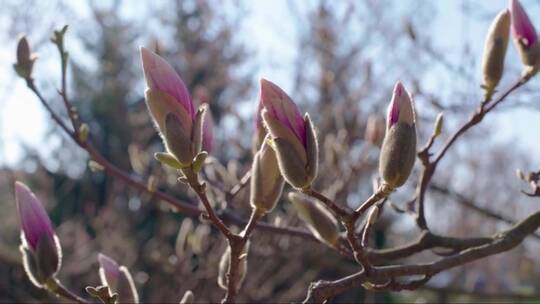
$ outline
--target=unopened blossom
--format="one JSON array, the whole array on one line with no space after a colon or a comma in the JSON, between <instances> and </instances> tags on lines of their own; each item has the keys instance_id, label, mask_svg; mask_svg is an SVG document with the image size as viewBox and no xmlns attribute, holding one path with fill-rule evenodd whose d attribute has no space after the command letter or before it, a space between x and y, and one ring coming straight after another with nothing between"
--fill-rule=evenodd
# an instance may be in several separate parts
<instances>
[{"instance_id":1,"label":"unopened blossom","mask_svg":"<svg viewBox=\"0 0 540 304\"><path fill-rule=\"evenodd\" d=\"M62 255L60 244L48 215L42 204L32 191L24 184L20 182L15 182L15 191L17 208L21 229L21 236L22 244L20 248L23 256L24 267L29 277L34 284L39 287L43 286L47 280L54 277L60 268Z\"/></svg>"},{"instance_id":2,"label":"unopened blossom","mask_svg":"<svg viewBox=\"0 0 540 304\"><path fill-rule=\"evenodd\" d=\"M502 76L504 68L504 61L508 44L510 27L510 13L508 9L505 9L496 16L491 25L486 38L482 60L483 83L483 87L486 91L491 93L495 88L499 82Z\"/></svg>"},{"instance_id":3,"label":"unopened blossom","mask_svg":"<svg viewBox=\"0 0 540 304\"><path fill-rule=\"evenodd\" d=\"M318 201L304 194L297 192L292 192L288 194L288 199L293 205L299 216L306 224L309 229L316 238L334 248L338 244L340 231L337 219Z\"/></svg>"},{"instance_id":4,"label":"unopened blossom","mask_svg":"<svg viewBox=\"0 0 540 304\"><path fill-rule=\"evenodd\" d=\"M275 207L281 195L284 185L284 181L279 170L278 163L274 150L269 145L267 141L264 141L259 151L255 154L251 170L250 203L255 210L260 213L268 213Z\"/></svg>"},{"instance_id":5,"label":"unopened blossom","mask_svg":"<svg viewBox=\"0 0 540 304\"><path fill-rule=\"evenodd\" d=\"M100 267L99 272L101 284L109 287L110 296L115 293L118 294L118 303L139 303L139 297L129 270L124 266L119 265L115 260L108 256L100 253L98 255L98 260Z\"/></svg>"},{"instance_id":6,"label":"unopened blossom","mask_svg":"<svg viewBox=\"0 0 540 304\"><path fill-rule=\"evenodd\" d=\"M147 86L145 94L148 108L151 115L164 140L167 151L176 158L181 165L185 167L189 166L202 149L204 114L206 110L205 106L200 107L199 110L195 111L191 97L183 81L170 65L162 58L158 55L142 47L141 48L141 58Z\"/></svg>"},{"instance_id":7,"label":"unopened blossom","mask_svg":"<svg viewBox=\"0 0 540 304\"><path fill-rule=\"evenodd\" d=\"M402 83L398 81L394 87L392 99L388 108L387 119L387 128L385 137L383 141L379 162L379 171L386 187L392 189L396 188L404 184L412 170L416 156L416 136L415 117L412 100Z\"/></svg>"},{"instance_id":8,"label":"unopened blossom","mask_svg":"<svg viewBox=\"0 0 540 304\"><path fill-rule=\"evenodd\" d=\"M381 145L384 138L385 132L385 125L384 116L370 115L367 121L364 139L374 145L379 146Z\"/></svg>"},{"instance_id":9,"label":"unopened blossom","mask_svg":"<svg viewBox=\"0 0 540 304\"><path fill-rule=\"evenodd\" d=\"M308 114L302 116L297 106L292 100L283 90L273 83L262 78L261 85L260 100L263 106L262 115L264 123L272 138L272 145L276 153L280 170L285 180L295 188L309 188L317 174L318 162L318 144L314 127Z\"/></svg>"},{"instance_id":10,"label":"unopened blossom","mask_svg":"<svg viewBox=\"0 0 540 304\"><path fill-rule=\"evenodd\" d=\"M538 39L535 28L524 9L518 0L511 0L509 5L511 16L511 29L513 37L521 57L521 59L524 65L534 67L539 63L540 53L540 47L538 43Z\"/></svg>"},{"instance_id":11,"label":"unopened blossom","mask_svg":"<svg viewBox=\"0 0 540 304\"><path fill-rule=\"evenodd\" d=\"M195 89L194 96L195 101L199 106L204 105L208 107L204 119L203 127L202 150L203 150L209 153L213 150L214 136L214 121L209 102L210 100L207 89L201 86L199 86Z\"/></svg>"}]
</instances>

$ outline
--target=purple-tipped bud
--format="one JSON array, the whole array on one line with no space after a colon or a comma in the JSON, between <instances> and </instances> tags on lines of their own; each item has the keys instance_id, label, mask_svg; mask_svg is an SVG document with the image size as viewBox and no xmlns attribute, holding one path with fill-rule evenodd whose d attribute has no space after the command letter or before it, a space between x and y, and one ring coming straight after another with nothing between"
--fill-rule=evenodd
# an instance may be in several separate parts
<instances>
[{"instance_id":1,"label":"purple-tipped bud","mask_svg":"<svg viewBox=\"0 0 540 304\"><path fill-rule=\"evenodd\" d=\"M511 29L515 39L520 40L524 47L529 48L535 44L537 40L536 32L534 26L523 8L518 0L510 0L510 8L512 23Z\"/></svg>"},{"instance_id":2,"label":"purple-tipped bud","mask_svg":"<svg viewBox=\"0 0 540 304\"><path fill-rule=\"evenodd\" d=\"M157 90L172 96L184 109L188 113L194 118L195 112L192 100L188 91L183 81L168 62L158 55L143 47L140 48L141 59L147 87L152 90Z\"/></svg>"},{"instance_id":3,"label":"purple-tipped bud","mask_svg":"<svg viewBox=\"0 0 540 304\"><path fill-rule=\"evenodd\" d=\"M100 265L99 272L101 284L109 287L110 296L115 293L118 294L118 303L139 303L139 297L132 278L128 270L125 266L121 266L113 259L99 252L98 257L98 261Z\"/></svg>"},{"instance_id":4,"label":"purple-tipped bud","mask_svg":"<svg viewBox=\"0 0 540 304\"><path fill-rule=\"evenodd\" d=\"M379 171L385 185L391 189L397 188L405 183L411 173L416 157L416 131L413 106L412 100L402 84L398 81L395 86L391 102L388 108L387 123L387 130L382 144L379 162Z\"/></svg>"},{"instance_id":5,"label":"purple-tipped bud","mask_svg":"<svg viewBox=\"0 0 540 304\"><path fill-rule=\"evenodd\" d=\"M317 174L318 160L318 145L315 131L310 118L307 114L302 118L299 109L289 96L280 88L269 80L261 79L260 102L264 108L261 113L264 123L272 138L272 145L276 153L280 170L285 180L294 187L299 188L308 188L311 184Z\"/></svg>"},{"instance_id":6,"label":"purple-tipped bud","mask_svg":"<svg viewBox=\"0 0 540 304\"><path fill-rule=\"evenodd\" d=\"M511 30L523 63L525 66L536 66L539 58L540 58L540 48L537 43L538 39L534 26L518 0L510 0L509 6L511 17Z\"/></svg>"},{"instance_id":7,"label":"purple-tipped bud","mask_svg":"<svg viewBox=\"0 0 540 304\"><path fill-rule=\"evenodd\" d=\"M30 279L36 286L40 287L44 284L46 280L54 276L59 270L61 263L61 248L51 222L42 204L27 186L20 182L15 182L16 203L21 227L21 238L22 240L21 251L23 255L24 267Z\"/></svg>"},{"instance_id":8,"label":"purple-tipped bud","mask_svg":"<svg viewBox=\"0 0 540 304\"><path fill-rule=\"evenodd\" d=\"M270 116L279 121L281 125L291 130L301 143L305 146L306 136L306 131L303 118L297 106L289 96L279 87L275 84L265 79L261 79L260 84L260 98L262 104Z\"/></svg>"},{"instance_id":9,"label":"purple-tipped bud","mask_svg":"<svg viewBox=\"0 0 540 304\"><path fill-rule=\"evenodd\" d=\"M146 81L148 87L145 93L148 109L153 119L163 138L167 151L177 159L181 167L185 168L189 167L202 149L203 142L206 138L207 145L211 145L211 136L203 136L203 126L205 110L201 107L196 111L194 110L193 103L189 93L182 80L169 64L161 57L146 49L141 46L141 58ZM211 125L211 121L207 127Z\"/></svg>"},{"instance_id":10,"label":"purple-tipped bud","mask_svg":"<svg viewBox=\"0 0 540 304\"><path fill-rule=\"evenodd\" d=\"M410 125L414 124L414 111L413 111L411 98L400 81L398 81L394 87L392 99L390 104L388 108L387 119L387 128L390 128L394 125L399 122L403 122Z\"/></svg>"}]
</instances>

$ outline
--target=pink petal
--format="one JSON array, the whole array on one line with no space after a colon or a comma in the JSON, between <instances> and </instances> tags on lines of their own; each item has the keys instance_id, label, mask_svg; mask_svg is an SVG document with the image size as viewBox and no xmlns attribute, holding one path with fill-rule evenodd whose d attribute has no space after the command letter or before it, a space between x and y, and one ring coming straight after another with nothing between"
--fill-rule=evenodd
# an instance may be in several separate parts
<instances>
[{"instance_id":1,"label":"pink petal","mask_svg":"<svg viewBox=\"0 0 540 304\"><path fill-rule=\"evenodd\" d=\"M184 83L168 62L158 55L150 51L143 47L140 48L142 65L147 85L150 89L154 89L162 91L174 97L194 119L195 113L191 97Z\"/></svg>"},{"instance_id":2,"label":"pink petal","mask_svg":"<svg viewBox=\"0 0 540 304\"><path fill-rule=\"evenodd\" d=\"M260 96L260 101L264 107L268 110L270 114L287 127L292 130L294 134L298 137L301 142L305 145L306 138L304 120L297 106L289 96L279 87L273 83L265 79L261 79L260 83L261 87Z\"/></svg>"},{"instance_id":3,"label":"pink petal","mask_svg":"<svg viewBox=\"0 0 540 304\"><path fill-rule=\"evenodd\" d=\"M537 37L535 29L526 12L523 8L518 0L510 0L510 7L512 26L511 25L512 33L516 39L520 39L526 47L529 47L536 43Z\"/></svg>"},{"instance_id":4,"label":"pink petal","mask_svg":"<svg viewBox=\"0 0 540 304\"><path fill-rule=\"evenodd\" d=\"M39 240L44 234L51 239L52 243L54 243L54 237L55 233L51 222L46 211L41 203L30 189L23 183L17 181L15 184L15 189L17 208L23 236L30 249L35 250Z\"/></svg>"},{"instance_id":5,"label":"pink petal","mask_svg":"<svg viewBox=\"0 0 540 304\"><path fill-rule=\"evenodd\" d=\"M113 259L106 255L101 253L98 253L98 261L105 274L105 275L108 279L109 277L118 278L120 274L119 266L117 262Z\"/></svg>"},{"instance_id":6,"label":"pink petal","mask_svg":"<svg viewBox=\"0 0 540 304\"><path fill-rule=\"evenodd\" d=\"M399 80L395 85L394 87L393 94L391 101L391 102L388 108L387 121L388 128L389 128L398 122L399 118L399 112L403 95L404 94L406 94L405 90L401 82Z\"/></svg>"}]
</instances>

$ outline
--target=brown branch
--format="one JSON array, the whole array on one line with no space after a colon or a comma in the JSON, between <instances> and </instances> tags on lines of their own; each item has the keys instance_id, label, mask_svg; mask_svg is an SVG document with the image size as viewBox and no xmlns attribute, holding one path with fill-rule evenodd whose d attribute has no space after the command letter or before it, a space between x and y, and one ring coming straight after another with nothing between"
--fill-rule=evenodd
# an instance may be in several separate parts
<instances>
[{"instance_id":1,"label":"brown branch","mask_svg":"<svg viewBox=\"0 0 540 304\"><path fill-rule=\"evenodd\" d=\"M517 224L511 228L490 238L489 243L473 247L465 250L456 255L444 258L434 262L412 265L383 266L372 268L368 276L363 270L357 273L335 281L319 281L311 284L309 288L307 296L304 303L322 303L340 293L354 287L360 287L364 282L372 281L387 280L398 277L422 275L426 276L431 276L444 270L472 262L473 261L513 249L523 241L525 237L535 232L540 225L540 210Z\"/></svg>"},{"instance_id":2,"label":"brown branch","mask_svg":"<svg viewBox=\"0 0 540 304\"><path fill-rule=\"evenodd\" d=\"M233 238L229 239L229 245L231 249L229 273L227 275L228 280L226 293L221 303L234 303L238 292L236 287L240 278L238 273L239 263L241 260L247 258L247 256L242 256L243 251L247 253L245 248L251 234L256 225L257 222L265 213L260 213L253 209L250 218L243 231L238 235Z\"/></svg>"},{"instance_id":3,"label":"brown branch","mask_svg":"<svg viewBox=\"0 0 540 304\"><path fill-rule=\"evenodd\" d=\"M417 188L416 194L417 202L417 212L416 221L418 226L424 230L428 229L427 223L425 217L424 205L425 193L432 178L436 170L438 164L453 144L468 130L482 121L485 115L494 109L499 104L505 100L508 95L526 83L530 77L522 76L512 85L507 89L496 99L493 102L489 103L489 99L483 100L478 108L464 124L458 129L454 133L446 142L436 155L433 161L429 160L430 154L428 150L422 151L419 156L424 165ZM430 147L431 137L426 147Z\"/></svg>"},{"instance_id":4,"label":"brown branch","mask_svg":"<svg viewBox=\"0 0 540 304\"><path fill-rule=\"evenodd\" d=\"M204 207L207 212L204 214L221 233L230 241L233 236L233 234L230 230L216 213L213 208L206 194L206 184L203 182L201 183L197 174L190 169L192 168L186 168L188 169L182 170L192 190L196 193Z\"/></svg>"},{"instance_id":5,"label":"brown branch","mask_svg":"<svg viewBox=\"0 0 540 304\"><path fill-rule=\"evenodd\" d=\"M482 207L478 206L474 202L463 195L457 192L453 191L449 189L436 184L432 184L429 188L430 189L445 195L453 196L456 200L456 202L487 217L510 224L514 224L516 221L504 215ZM536 239L540 240L540 234L536 233L530 235Z\"/></svg>"},{"instance_id":6,"label":"brown branch","mask_svg":"<svg viewBox=\"0 0 540 304\"><path fill-rule=\"evenodd\" d=\"M424 286L419 289L440 294L447 294L464 295L484 301L488 299L492 299L496 300L500 302L505 299L512 300L537 300L540 298L540 294L531 294L509 293L495 293L482 291L470 290L466 290L457 288L447 287L440 288L428 286Z\"/></svg>"},{"instance_id":7,"label":"brown branch","mask_svg":"<svg viewBox=\"0 0 540 304\"><path fill-rule=\"evenodd\" d=\"M311 188L307 189L300 190L307 195L312 197L320 201L329 209L334 212L334 214L340 218L349 217L351 214L351 210L348 209L337 204L332 200L327 197L323 194Z\"/></svg>"}]
</instances>

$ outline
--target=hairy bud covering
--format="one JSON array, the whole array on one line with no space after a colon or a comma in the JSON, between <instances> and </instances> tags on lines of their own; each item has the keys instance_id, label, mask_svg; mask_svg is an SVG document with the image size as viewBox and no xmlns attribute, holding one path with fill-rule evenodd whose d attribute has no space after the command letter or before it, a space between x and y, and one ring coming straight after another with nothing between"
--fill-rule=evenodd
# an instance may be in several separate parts
<instances>
[{"instance_id":1,"label":"hairy bud covering","mask_svg":"<svg viewBox=\"0 0 540 304\"><path fill-rule=\"evenodd\" d=\"M379 159L379 172L386 186L392 188L396 188L404 184L408 178L413 168L416 157L416 131L413 105L409 95L406 91L402 84L399 82L395 85L393 97L388 110L387 129L385 137L383 142Z\"/></svg>"},{"instance_id":2,"label":"hairy bud covering","mask_svg":"<svg viewBox=\"0 0 540 304\"><path fill-rule=\"evenodd\" d=\"M264 107L262 111L262 117L265 125L272 137L272 145L276 153L280 171L287 182L296 188L300 189L309 187L317 175L318 163L318 144L315 130L308 113L302 118L297 106L287 94L276 85L264 79L261 82L261 101Z\"/></svg>"},{"instance_id":3,"label":"hairy bud covering","mask_svg":"<svg viewBox=\"0 0 540 304\"><path fill-rule=\"evenodd\" d=\"M504 61L508 45L510 26L510 13L508 9L505 9L496 16L492 23L486 38L482 60L483 82L483 87L488 91L493 91L498 84L502 76L504 67Z\"/></svg>"},{"instance_id":4,"label":"hairy bud covering","mask_svg":"<svg viewBox=\"0 0 540 304\"><path fill-rule=\"evenodd\" d=\"M301 193L295 192L288 193L288 198L298 213L299 217L306 223L309 229L314 235L316 238L334 248L338 243L339 239L339 229L338 222L331 212L326 209L320 202Z\"/></svg>"},{"instance_id":5,"label":"hairy bud covering","mask_svg":"<svg viewBox=\"0 0 540 304\"><path fill-rule=\"evenodd\" d=\"M264 213L270 212L276 205L281 195L284 185L284 180L281 175L278 165L277 159L274 150L264 141L260 150L255 154L251 170L251 183L250 202L252 206L257 212Z\"/></svg>"}]
</instances>

